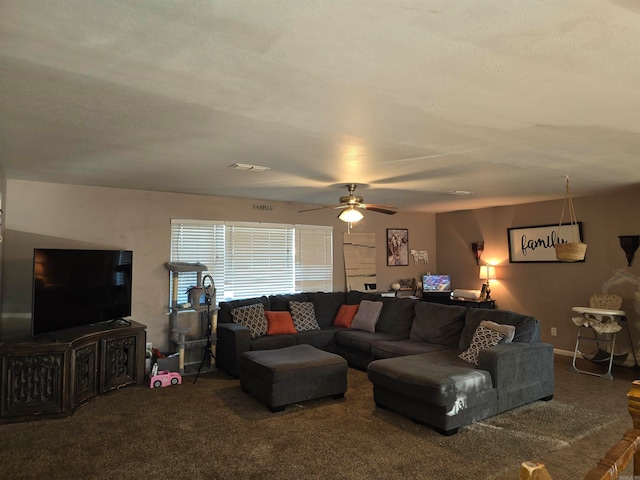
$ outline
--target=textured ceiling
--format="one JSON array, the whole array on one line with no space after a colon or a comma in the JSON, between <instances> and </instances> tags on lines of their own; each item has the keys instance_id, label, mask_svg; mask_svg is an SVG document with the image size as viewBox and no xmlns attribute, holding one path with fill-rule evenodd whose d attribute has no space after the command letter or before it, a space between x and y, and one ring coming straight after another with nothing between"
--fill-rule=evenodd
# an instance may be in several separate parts
<instances>
[{"instance_id":1,"label":"textured ceiling","mask_svg":"<svg viewBox=\"0 0 640 480\"><path fill-rule=\"evenodd\" d=\"M346 191L344 183L365 184L357 191L367 202L399 205L401 210L437 212L563 198L565 177L569 175L574 196L599 194L640 183L640 2L629 0L541 0L524 2L499 0L333 0L329 2L294 0L125 1L83 0L1 0L0 11L0 160L8 178L65 183L314 203L335 203ZM236 162L269 167L267 172L243 172L227 168ZM465 198L445 193L456 189L474 192Z\"/></svg>"}]
</instances>

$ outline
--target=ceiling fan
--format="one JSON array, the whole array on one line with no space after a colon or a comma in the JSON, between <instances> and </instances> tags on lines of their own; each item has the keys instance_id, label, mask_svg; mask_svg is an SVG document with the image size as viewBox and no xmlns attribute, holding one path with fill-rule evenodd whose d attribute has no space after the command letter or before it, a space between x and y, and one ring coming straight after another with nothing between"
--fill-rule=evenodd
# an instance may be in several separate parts
<instances>
[{"instance_id":1,"label":"ceiling fan","mask_svg":"<svg viewBox=\"0 0 640 480\"><path fill-rule=\"evenodd\" d=\"M357 184L348 184L344 186L349 190L349 196L343 196L339 198L340 204L336 205L325 205L318 207L298 211L303 212L330 208L342 211L338 217L343 221L352 223L361 220L363 216L359 209L392 215L396 213L397 207L389 205L367 204L363 203L363 197L354 195Z\"/></svg>"}]
</instances>

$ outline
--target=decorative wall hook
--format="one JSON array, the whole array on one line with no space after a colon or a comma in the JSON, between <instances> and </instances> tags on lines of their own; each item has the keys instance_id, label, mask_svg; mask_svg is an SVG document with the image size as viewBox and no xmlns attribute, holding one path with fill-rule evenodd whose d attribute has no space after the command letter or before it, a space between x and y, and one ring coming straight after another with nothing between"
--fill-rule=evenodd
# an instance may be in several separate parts
<instances>
[{"instance_id":1,"label":"decorative wall hook","mask_svg":"<svg viewBox=\"0 0 640 480\"><path fill-rule=\"evenodd\" d=\"M476 259L477 265L479 265L479 263L482 253L484 250L484 242L473 242L472 244L471 242L471 247Z\"/></svg>"},{"instance_id":2,"label":"decorative wall hook","mask_svg":"<svg viewBox=\"0 0 640 480\"><path fill-rule=\"evenodd\" d=\"M634 255L636 251L640 245L640 235L626 235L622 236L619 236L620 244L626 255L628 266L631 266Z\"/></svg>"}]
</instances>

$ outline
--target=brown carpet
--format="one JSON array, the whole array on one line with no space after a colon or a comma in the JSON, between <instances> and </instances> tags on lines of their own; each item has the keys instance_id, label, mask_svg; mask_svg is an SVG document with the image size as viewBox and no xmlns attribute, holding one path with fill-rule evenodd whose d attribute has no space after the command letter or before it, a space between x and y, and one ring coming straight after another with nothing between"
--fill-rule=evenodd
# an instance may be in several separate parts
<instances>
[{"instance_id":1,"label":"brown carpet","mask_svg":"<svg viewBox=\"0 0 640 480\"><path fill-rule=\"evenodd\" d=\"M365 372L349 369L349 388L343 400L321 399L287 407L286 411L274 414L240 389L238 382L218 371L202 375L194 386L192 377L186 377L182 385L158 389L130 388L96 399L81 408L72 417L0 426L0 479L303 479L481 479L519 468L520 463L560 448L627 415L608 416L556 401L534 403L462 429L456 436L445 437L392 412L376 408L372 399L372 389Z\"/></svg>"}]
</instances>

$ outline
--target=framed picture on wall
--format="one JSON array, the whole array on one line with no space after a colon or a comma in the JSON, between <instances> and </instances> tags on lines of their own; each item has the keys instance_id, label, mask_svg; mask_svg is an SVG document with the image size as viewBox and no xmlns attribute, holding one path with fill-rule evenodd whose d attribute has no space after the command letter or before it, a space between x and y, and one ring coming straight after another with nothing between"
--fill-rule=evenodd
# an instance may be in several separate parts
<instances>
[{"instance_id":1,"label":"framed picture on wall","mask_svg":"<svg viewBox=\"0 0 640 480\"><path fill-rule=\"evenodd\" d=\"M508 228L509 259L510 263L540 262L559 262L556 257L554 244L557 242L566 242L579 241L583 239L582 222L577 222L577 224L564 224L560 225L556 224L549 225L513 228Z\"/></svg>"},{"instance_id":2,"label":"framed picture on wall","mask_svg":"<svg viewBox=\"0 0 640 480\"><path fill-rule=\"evenodd\" d=\"M387 229L387 266L406 266L409 264L408 233L408 229Z\"/></svg>"}]
</instances>

